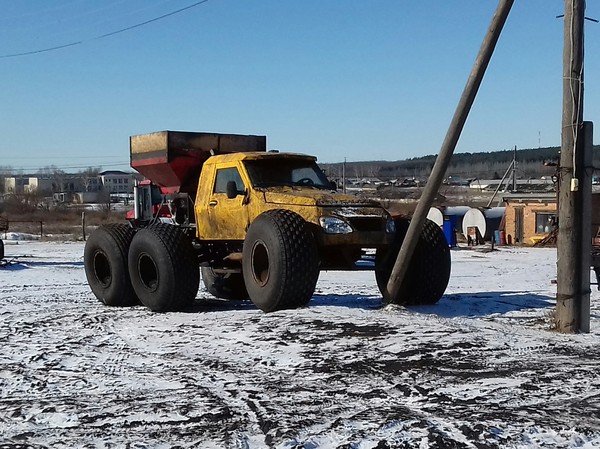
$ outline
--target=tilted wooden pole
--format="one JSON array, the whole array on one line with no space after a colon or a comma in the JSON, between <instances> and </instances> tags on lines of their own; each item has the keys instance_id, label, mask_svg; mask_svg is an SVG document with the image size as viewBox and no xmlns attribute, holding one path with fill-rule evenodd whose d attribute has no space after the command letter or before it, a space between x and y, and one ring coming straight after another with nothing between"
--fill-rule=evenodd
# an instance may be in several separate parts
<instances>
[{"instance_id":1,"label":"tilted wooden pole","mask_svg":"<svg viewBox=\"0 0 600 449\"><path fill-rule=\"evenodd\" d=\"M460 100L433 168L411 221L406 235L394 266L384 294L384 300L388 302L404 302L408 300L401 288L407 269L419 239L429 209L441 185L451 158L484 75L503 27L513 4L515 0L500 0L485 37Z\"/></svg>"},{"instance_id":2,"label":"tilted wooden pole","mask_svg":"<svg viewBox=\"0 0 600 449\"><path fill-rule=\"evenodd\" d=\"M557 264L557 288L555 322L557 330L564 333L589 332L589 307L590 295L589 276L591 252L591 176L587 171L591 169L591 124L584 128L583 123L583 84L585 0L565 0L563 64L563 102L561 152L559 177L560 181L558 208L559 226L557 242L558 259Z\"/></svg>"}]
</instances>

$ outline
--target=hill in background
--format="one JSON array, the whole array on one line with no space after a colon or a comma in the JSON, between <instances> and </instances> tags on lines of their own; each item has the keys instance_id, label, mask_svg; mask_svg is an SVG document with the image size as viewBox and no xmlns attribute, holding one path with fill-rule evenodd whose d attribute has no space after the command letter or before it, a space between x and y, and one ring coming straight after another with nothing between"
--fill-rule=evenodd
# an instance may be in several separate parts
<instances>
[{"instance_id":1,"label":"hill in background","mask_svg":"<svg viewBox=\"0 0 600 449\"><path fill-rule=\"evenodd\" d=\"M428 178L437 156L432 155L397 161L374 161L346 162L346 178L378 178L383 180L412 178L419 179L424 179ZM502 150L504 151L469 153L455 153L452 157L446 176L450 177L468 179L498 179L502 177L508 168L514 156L514 150ZM548 163L558 163L560 156L560 147L547 147L535 149L516 150L517 172L517 177L527 179L553 175L556 171L556 166L544 165ZM320 164L330 178L341 178L343 163ZM594 167L600 167L600 146L594 146L593 157Z\"/></svg>"}]
</instances>

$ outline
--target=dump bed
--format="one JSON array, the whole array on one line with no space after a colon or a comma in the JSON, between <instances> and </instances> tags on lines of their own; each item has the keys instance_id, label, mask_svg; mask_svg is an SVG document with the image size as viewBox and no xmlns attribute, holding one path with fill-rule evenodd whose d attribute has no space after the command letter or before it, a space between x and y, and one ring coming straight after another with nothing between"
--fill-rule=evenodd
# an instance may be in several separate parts
<instances>
[{"instance_id":1,"label":"dump bed","mask_svg":"<svg viewBox=\"0 0 600 449\"><path fill-rule=\"evenodd\" d=\"M266 151L266 136L170 131L158 132L130 137L130 161L133 168L157 185L161 186L166 193L182 192L195 196L200 172L203 164L211 154L211 149L215 154L224 153L258 151Z\"/></svg>"}]
</instances>

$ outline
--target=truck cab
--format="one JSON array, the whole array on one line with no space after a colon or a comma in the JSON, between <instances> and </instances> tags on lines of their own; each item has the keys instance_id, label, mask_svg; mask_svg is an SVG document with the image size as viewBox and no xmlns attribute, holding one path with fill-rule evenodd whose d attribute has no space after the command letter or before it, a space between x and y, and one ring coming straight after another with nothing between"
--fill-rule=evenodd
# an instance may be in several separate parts
<instances>
[{"instance_id":1,"label":"truck cab","mask_svg":"<svg viewBox=\"0 0 600 449\"><path fill-rule=\"evenodd\" d=\"M306 155L263 152L251 152L212 156L204 163L195 202L196 232L197 238L202 241L243 241L251 224L260 215L270 210L284 209L296 213L303 219L313 235L319 248L320 264L323 269L352 269L367 247L375 249L391 244L395 230L395 224L388 212L375 202L339 193L318 166L315 157Z\"/></svg>"}]
</instances>

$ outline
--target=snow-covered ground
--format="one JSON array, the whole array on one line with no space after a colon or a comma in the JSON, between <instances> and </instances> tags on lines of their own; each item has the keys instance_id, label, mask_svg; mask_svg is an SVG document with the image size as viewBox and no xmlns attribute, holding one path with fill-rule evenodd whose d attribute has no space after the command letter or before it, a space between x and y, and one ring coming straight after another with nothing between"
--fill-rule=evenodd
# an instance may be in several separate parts
<instances>
[{"instance_id":1,"label":"snow-covered ground","mask_svg":"<svg viewBox=\"0 0 600 449\"><path fill-rule=\"evenodd\" d=\"M279 448L283 449L352 448L587 448L600 447L600 293L592 287L591 334L563 335L551 331L555 292L556 250L505 247L486 253L464 249L452 251L453 266L449 288L439 304L429 307L383 307L372 273L326 272L321 275L314 298L308 308L264 314L247 302L214 301L201 287L195 306L183 313L154 314L143 307L112 308L101 305L87 287L83 265L83 243L6 241L6 257L14 262L0 269L0 448Z\"/></svg>"}]
</instances>

